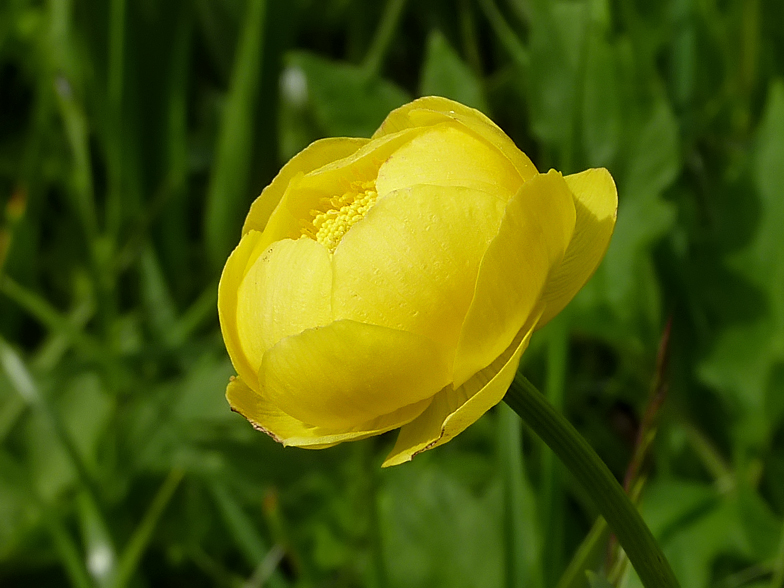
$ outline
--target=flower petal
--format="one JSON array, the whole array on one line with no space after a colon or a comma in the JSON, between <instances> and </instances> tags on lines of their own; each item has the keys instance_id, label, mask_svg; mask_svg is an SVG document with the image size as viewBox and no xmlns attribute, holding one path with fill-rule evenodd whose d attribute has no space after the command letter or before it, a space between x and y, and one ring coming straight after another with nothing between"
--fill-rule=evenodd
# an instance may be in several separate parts
<instances>
[{"instance_id":1,"label":"flower petal","mask_svg":"<svg viewBox=\"0 0 784 588\"><path fill-rule=\"evenodd\" d=\"M561 264L551 275L543 294L542 298L546 306L538 329L560 312L584 285L593 274L601 261L609 245L616 221L618 203L617 192L613 179L606 169L598 168L567 176L564 178L574 197L576 212L576 221L574 233Z\"/></svg>"},{"instance_id":2,"label":"flower petal","mask_svg":"<svg viewBox=\"0 0 784 588\"><path fill-rule=\"evenodd\" d=\"M340 320L323 327L309 330L283 340L264 354L259 376L263 396L286 413L303 422L332 429L348 429L432 397L450 381L449 361L434 342L416 334L348 320Z\"/></svg>"},{"instance_id":3,"label":"flower petal","mask_svg":"<svg viewBox=\"0 0 784 588\"><path fill-rule=\"evenodd\" d=\"M473 298L462 329L454 366L454 385L459 386L490 363L506 349L537 306L543 289L552 270L561 263L575 226L575 209L572 195L560 173L552 171L546 174L541 174L526 182L507 206L498 234L489 246L481 262Z\"/></svg>"},{"instance_id":4,"label":"flower petal","mask_svg":"<svg viewBox=\"0 0 784 588\"><path fill-rule=\"evenodd\" d=\"M323 200L344 194L350 187L352 182L375 181L379 168L395 149L409 140L420 131L416 129L410 129L396 134L387 136L378 141L368 142L347 157L326 164L306 174L301 172L291 177L279 204L270 217L264 231L263 242L266 245L285 238L298 239L308 219L313 219L312 211L321 208Z\"/></svg>"},{"instance_id":5,"label":"flower petal","mask_svg":"<svg viewBox=\"0 0 784 588\"><path fill-rule=\"evenodd\" d=\"M332 266L328 249L310 239L287 240L274 242L269 248L258 254L255 260L250 259L244 276L237 290L236 332L243 351L256 375L261 364L263 354L284 338L332 322L331 298L332 280Z\"/></svg>"},{"instance_id":6,"label":"flower petal","mask_svg":"<svg viewBox=\"0 0 784 588\"><path fill-rule=\"evenodd\" d=\"M477 420L488 410L502 400L514 377L522 355L527 347L538 317L538 312L517 335L511 345L490 365L473 376L459 388L455 390L451 386L439 392L425 411L413 421L401 428L395 446L387 457L382 467L396 465L409 461L417 454L447 442L463 431Z\"/></svg>"},{"instance_id":7,"label":"flower petal","mask_svg":"<svg viewBox=\"0 0 784 588\"><path fill-rule=\"evenodd\" d=\"M365 217L348 231L334 252L333 312L335 319L348 319L416 333L438 342L454 355L463 321L471 302L480 260L497 231L504 213L504 203L492 195L471 189L421 185L382 197Z\"/></svg>"},{"instance_id":8,"label":"flower petal","mask_svg":"<svg viewBox=\"0 0 784 588\"><path fill-rule=\"evenodd\" d=\"M375 187L380 198L390 192L420 184L430 184L444 186L463 186L487 191L506 201L516 193L523 181L509 160L503 156L493 145L468 131L465 126L452 122L438 124L420 133L392 153L379 169Z\"/></svg>"},{"instance_id":9,"label":"flower petal","mask_svg":"<svg viewBox=\"0 0 784 588\"><path fill-rule=\"evenodd\" d=\"M429 126L450 119L457 121L493 145L509 159L524 180L529 179L537 174L537 169L529 159L500 128L481 112L445 98L432 96L418 99L391 112L373 136L373 139L408 128Z\"/></svg>"},{"instance_id":10,"label":"flower petal","mask_svg":"<svg viewBox=\"0 0 784 588\"><path fill-rule=\"evenodd\" d=\"M289 183L296 175L308 173L329 163L349 156L367 143L369 139L349 138L327 138L314 142L287 162L268 186L262 192L253 203L246 218L242 231L243 235L252 230L263 231L270 217L283 196Z\"/></svg>"},{"instance_id":11,"label":"flower petal","mask_svg":"<svg viewBox=\"0 0 784 588\"><path fill-rule=\"evenodd\" d=\"M245 353L239 337L237 326L237 314L238 298L237 293L250 263L254 262L260 253L257 246L261 239L261 233L257 231L251 231L243 236L239 244L231 254L224 267L219 284L218 295L218 306L220 326L225 344L235 370L246 382L255 383L257 379L257 368L254 368Z\"/></svg>"},{"instance_id":12,"label":"flower petal","mask_svg":"<svg viewBox=\"0 0 784 588\"><path fill-rule=\"evenodd\" d=\"M290 416L265 399L239 378L234 378L227 387L226 396L233 410L247 419L254 427L266 433L285 446L296 446L314 449L329 447L344 441L357 440L372 436L378 435L406 424L418 416L431 403L429 399L413 404L348 430L340 430L310 426Z\"/></svg>"}]
</instances>

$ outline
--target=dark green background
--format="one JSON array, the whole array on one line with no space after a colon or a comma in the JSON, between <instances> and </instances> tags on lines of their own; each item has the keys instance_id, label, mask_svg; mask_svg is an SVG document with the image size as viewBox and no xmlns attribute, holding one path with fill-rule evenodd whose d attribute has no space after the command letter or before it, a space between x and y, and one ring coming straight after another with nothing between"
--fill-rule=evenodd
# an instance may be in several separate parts
<instances>
[{"instance_id":1,"label":"dark green background","mask_svg":"<svg viewBox=\"0 0 784 588\"><path fill-rule=\"evenodd\" d=\"M658 434L642 469L642 510L685 588L784 586L784 4L777 0L431 0L426 2L341 0L0 0L0 504L0 586L48 586L501 587L554 587L597 516L586 495L505 407L496 408L450 444L387 471L379 467L394 438L386 436L318 452L282 448L229 411L222 394L232 370L220 338L215 307L217 279L251 202L286 160L316 137L371 134L390 109L420 95L441 94L481 109L493 118L544 171L552 166L566 173L605 165L616 179L621 206L610 251L595 277L558 319L535 336L522 369L563 410L621 479L632 455L639 423L657 375L656 356L667 319L673 325ZM588 584L582 571L562 587ZM637 586L636 578L622 574L620 585Z\"/></svg>"}]
</instances>

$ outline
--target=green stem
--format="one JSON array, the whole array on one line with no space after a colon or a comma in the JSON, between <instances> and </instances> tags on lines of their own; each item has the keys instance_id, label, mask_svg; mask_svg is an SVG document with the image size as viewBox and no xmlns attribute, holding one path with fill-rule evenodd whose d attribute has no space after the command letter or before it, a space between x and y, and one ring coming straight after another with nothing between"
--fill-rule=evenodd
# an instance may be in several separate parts
<instances>
[{"instance_id":1,"label":"green stem","mask_svg":"<svg viewBox=\"0 0 784 588\"><path fill-rule=\"evenodd\" d=\"M368 78L378 75L385 55L393 38L394 33L403 11L405 0L388 0L382 18L371 45L366 55L362 66Z\"/></svg>"},{"instance_id":2,"label":"green stem","mask_svg":"<svg viewBox=\"0 0 784 588\"><path fill-rule=\"evenodd\" d=\"M653 536L638 512L614 476L588 443L564 417L550 405L542 394L524 377L518 374L505 397L506 402L556 454L576 479L585 487L599 511L605 518L624 549L645 588L675 588L679 585L666 559Z\"/></svg>"}]
</instances>

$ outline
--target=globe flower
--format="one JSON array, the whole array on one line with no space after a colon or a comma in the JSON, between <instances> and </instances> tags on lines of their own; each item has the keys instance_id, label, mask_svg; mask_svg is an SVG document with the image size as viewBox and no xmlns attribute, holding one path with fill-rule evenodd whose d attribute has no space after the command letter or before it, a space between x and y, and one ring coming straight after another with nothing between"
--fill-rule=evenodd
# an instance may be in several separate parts
<instances>
[{"instance_id":1,"label":"globe flower","mask_svg":"<svg viewBox=\"0 0 784 588\"><path fill-rule=\"evenodd\" d=\"M605 169L593 169L564 177L558 172L539 173L527 156L491 121L480 112L443 98L421 98L392 112L371 139L335 138L316 141L288 162L250 208L239 244L227 261L220 281L218 307L223 338L238 376L230 381L226 394L232 408L283 445L322 448L399 429L398 439L384 465L398 464L452 439L503 398L533 332L554 317L590 278L606 251L615 224L617 197L614 181Z\"/></svg>"}]
</instances>

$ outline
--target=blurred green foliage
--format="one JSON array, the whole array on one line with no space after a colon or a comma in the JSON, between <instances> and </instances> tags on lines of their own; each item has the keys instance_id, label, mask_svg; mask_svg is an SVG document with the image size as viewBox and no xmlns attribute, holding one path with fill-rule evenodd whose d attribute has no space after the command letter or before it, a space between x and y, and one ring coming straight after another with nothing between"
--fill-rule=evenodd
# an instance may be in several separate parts
<instances>
[{"instance_id":1,"label":"blurred green foliage","mask_svg":"<svg viewBox=\"0 0 784 588\"><path fill-rule=\"evenodd\" d=\"M378 467L392 440L389 436L317 452L282 448L229 411L222 393L232 369L221 343L215 310L217 278L250 203L285 160L318 136L371 134L389 110L418 95L442 94L486 111L543 170L607 166L616 178L621 199L617 230L603 266L564 314L536 336L523 366L622 478L634 452L634 442L654 381L668 389L655 443L634 482L644 514L685 588L784 587L784 5L776 0L477 0L369 3L358 0L3 0L0 4L0 459L0 586L220 586L521 587L639 585L620 555L606 549L607 535L584 493L505 407L498 407L450 444L389 471ZM672 318L669 371L657 374L656 351L668 316ZM575 552L584 555L562 576Z\"/></svg>"}]
</instances>

